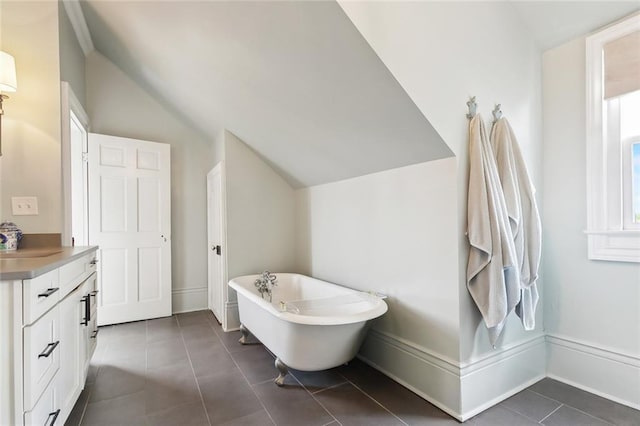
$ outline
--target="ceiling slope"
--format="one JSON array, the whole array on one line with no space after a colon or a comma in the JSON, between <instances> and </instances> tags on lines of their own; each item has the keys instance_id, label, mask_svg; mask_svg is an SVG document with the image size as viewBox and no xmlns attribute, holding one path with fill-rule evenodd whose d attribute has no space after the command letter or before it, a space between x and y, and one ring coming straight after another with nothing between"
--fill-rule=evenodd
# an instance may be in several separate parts
<instances>
[{"instance_id":1,"label":"ceiling slope","mask_svg":"<svg viewBox=\"0 0 640 426\"><path fill-rule=\"evenodd\" d=\"M230 130L249 145L295 187L311 186L454 155L448 147L335 2L194 2L188 1L134 2L89 0L82 5L95 47L146 89L169 105L202 133L212 140L223 128Z\"/></svg>"}]
</instances>

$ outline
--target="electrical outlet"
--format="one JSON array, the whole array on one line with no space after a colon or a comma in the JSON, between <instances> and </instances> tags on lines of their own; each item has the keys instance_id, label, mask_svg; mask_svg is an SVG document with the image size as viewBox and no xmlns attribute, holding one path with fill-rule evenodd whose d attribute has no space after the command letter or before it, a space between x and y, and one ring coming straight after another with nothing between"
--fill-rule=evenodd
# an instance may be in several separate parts
<instances>
[{"instance_id":1,"label":"electrical outlet","mask_svg":"<svg viewBox=\"0 0 640 426\"><path fill-rule=\"evenodd\" d=\"M18 215L38 215L38 202L37 197L11 197L12 205L12 214L17 216Z\"/></svg>"}]
</instances>

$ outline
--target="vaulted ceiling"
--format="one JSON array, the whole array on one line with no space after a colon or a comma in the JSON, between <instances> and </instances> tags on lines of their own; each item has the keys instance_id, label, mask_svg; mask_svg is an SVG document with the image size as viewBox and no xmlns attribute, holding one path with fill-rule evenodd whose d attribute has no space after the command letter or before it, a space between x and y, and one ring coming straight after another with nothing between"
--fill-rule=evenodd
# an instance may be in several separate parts
<instances>
[{"instance_id":1,"label":"vaulted ceiling","mask_svg":"<svg viewBox=\"0 0 640 426\"><path fill-rule=\"evenodd\" d=\"M335 2L171 2L125 2L87 1L81 5L96 48L149 91L162 99L211 140L223 129L230 130L254 149L295 187L309 186L450 156L451 151Z\"/></svg>"},{"instance_id":2,"label":"vaulted ceiling","mask_svg":"<svg viewBox=\"0 0 640 426\"><path fill-rule=\"evenodd\" d=\"M225 128L241 138L295 187L304 187L451 156L452 152L380 60L337 3L332 1L246 2L242 1L122 1L82 0L81 5L95 48L117 65L139 84L212 142ZM547 1L514 1L511 6L542 49L546 49L588 32L638 9L638 1Z\"/></svg>"}]
</instances>

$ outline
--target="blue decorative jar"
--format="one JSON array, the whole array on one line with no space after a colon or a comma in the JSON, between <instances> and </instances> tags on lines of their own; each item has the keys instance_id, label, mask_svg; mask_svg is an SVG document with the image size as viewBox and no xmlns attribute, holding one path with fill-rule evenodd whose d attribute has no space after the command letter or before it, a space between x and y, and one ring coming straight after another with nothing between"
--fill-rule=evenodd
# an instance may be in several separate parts
<instances>
[{"instance_id":1,"label":"blue decorative jar","mask_svg":"<svg viewBox=\"0 0 640 426\"><path fill-rule=\"evenodd\" d=\"M17 250L19 242L22 237L22 232L15 223L4 221L6 222L0 223L0 251Z\"/></svg>"}]
</instances>

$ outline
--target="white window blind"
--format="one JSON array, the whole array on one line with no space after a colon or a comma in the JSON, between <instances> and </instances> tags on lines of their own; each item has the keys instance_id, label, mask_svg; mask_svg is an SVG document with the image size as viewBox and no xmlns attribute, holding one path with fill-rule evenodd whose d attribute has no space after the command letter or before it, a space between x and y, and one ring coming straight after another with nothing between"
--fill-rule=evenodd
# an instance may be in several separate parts
<instances>
[{"instance_id":1,"label":"white window blind","mask_svg":"<svg viewBox=\"0 0 640 426\"><path fill-rule=\"evenodd\" d=\"M640 90L640 31L635 31L630 34L607 43L603 45L604 65L604 100L608 99L629 93L635 91Z\"/></svg>"}]
</instances>

